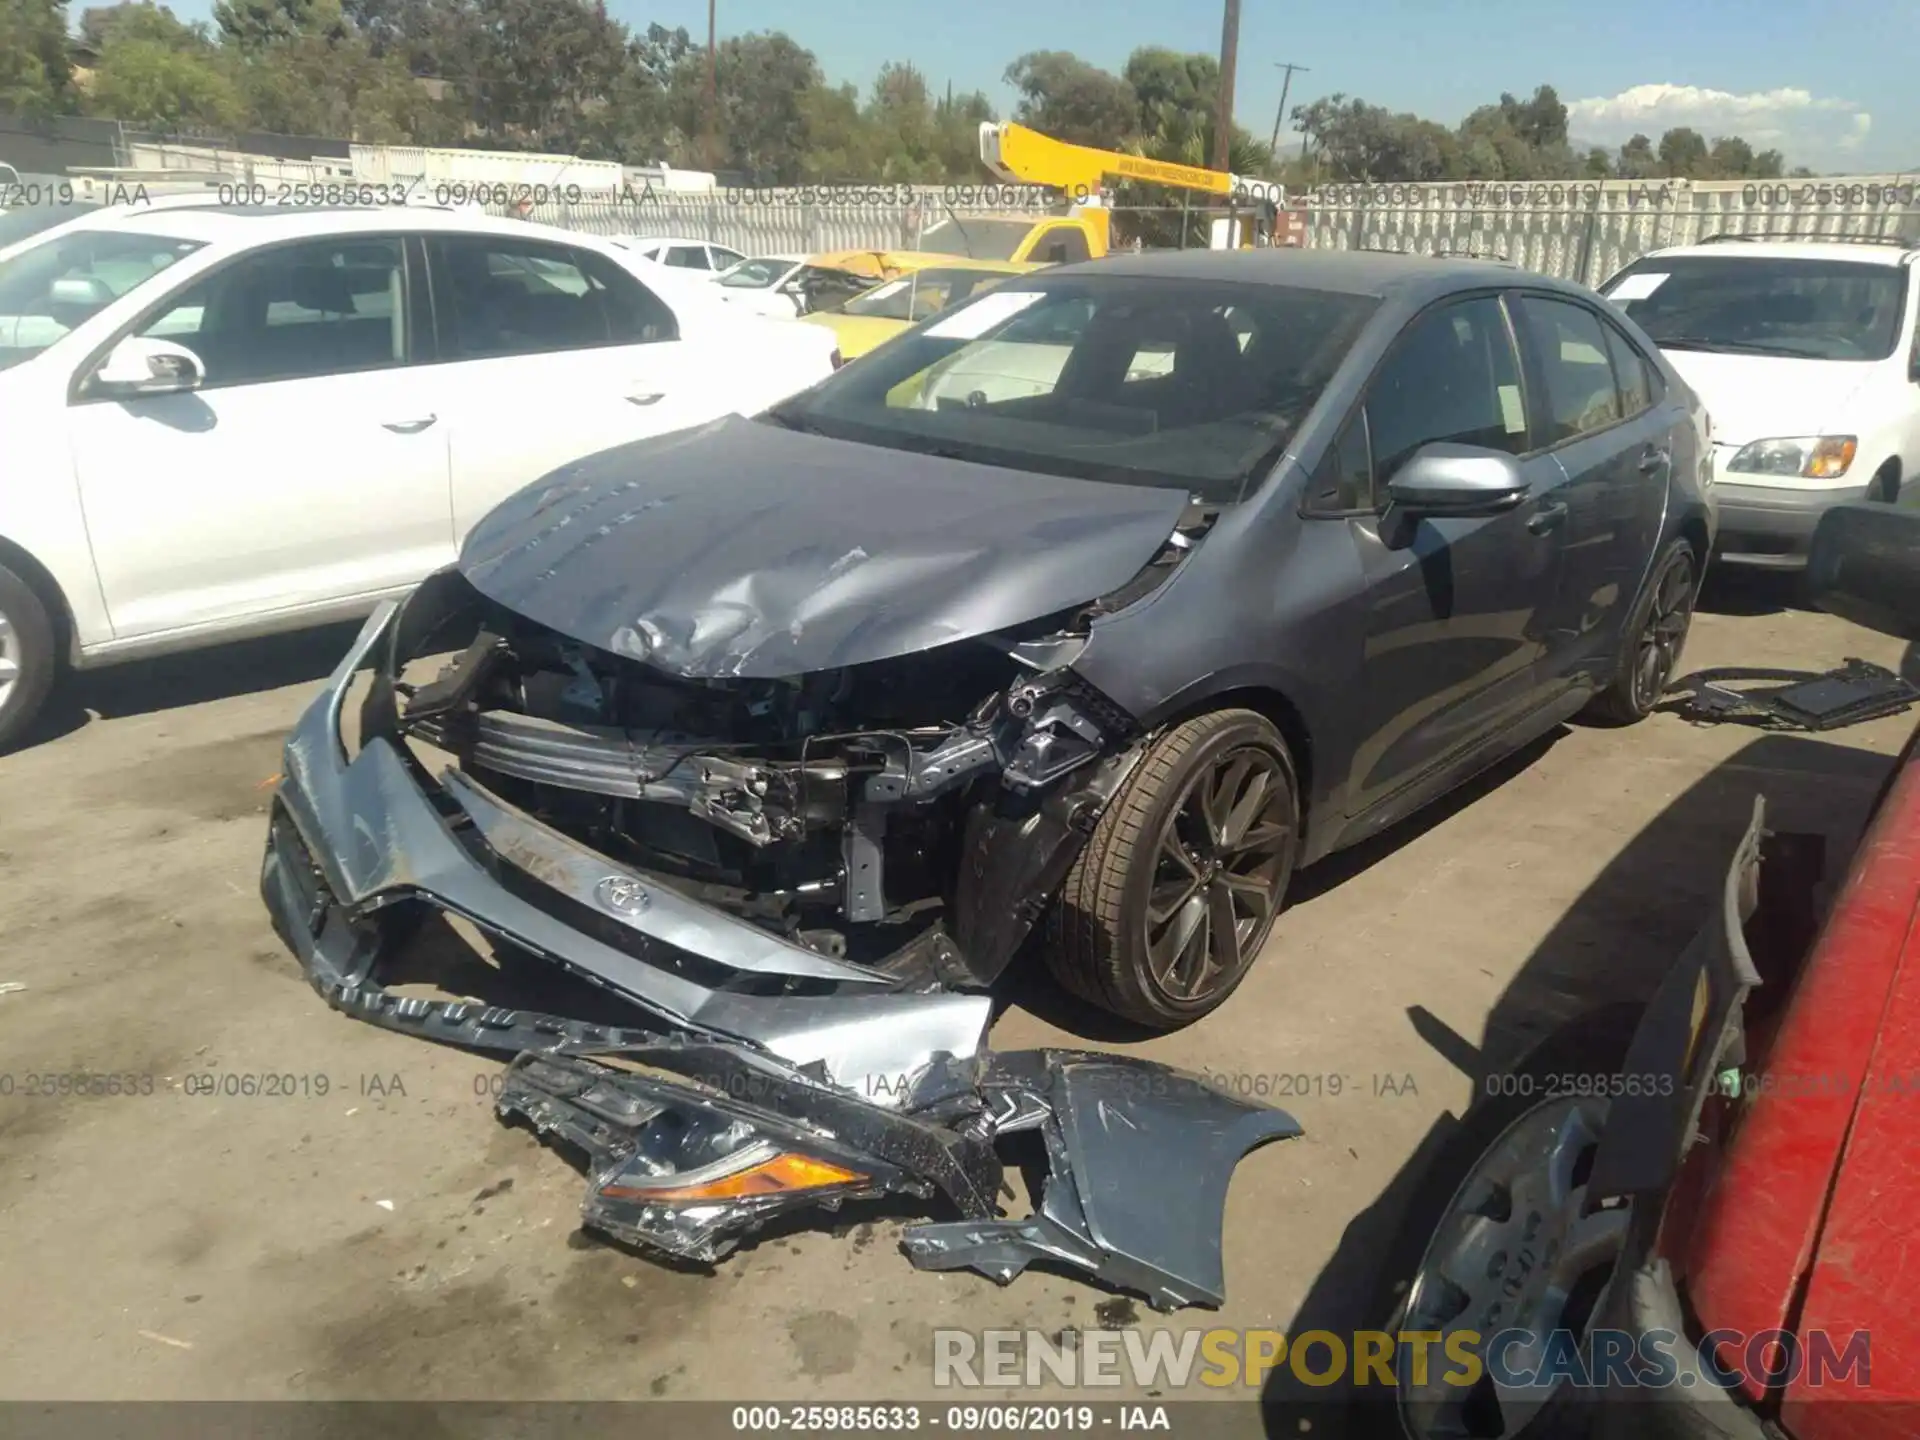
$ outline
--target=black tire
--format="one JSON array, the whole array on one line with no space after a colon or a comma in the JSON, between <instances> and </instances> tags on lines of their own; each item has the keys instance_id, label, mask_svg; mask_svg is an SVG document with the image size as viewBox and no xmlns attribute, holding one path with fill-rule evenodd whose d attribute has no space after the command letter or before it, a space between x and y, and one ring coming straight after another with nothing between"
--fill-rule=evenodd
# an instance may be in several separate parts
<instances>
[{"instance_id":1,"label":"black tire","mask_svg":"<svg viewBox=\"0 0 1920 1440\"><path fill-rule=\"evenodd\" d=\"M1866 498L1871 501L1897 505L1901 487L1901 467L1898 459L1890 459L1876 473L1869 485Z\"/></svg>"},{"instance_id":2,"label":"black tire","mask_svg":"<svg viewBox=\"0 0 1920 1440\"><path fill-rule=\"evenodd\" d=\"M31 727L50 693L57 670L57 634L46 606L38 594L16 573L0 565L0 685L6 688L0 698L0 753L15 747Z\"/></svg>"},{"instance_id":3,"label":"black tire","mask_svg":"<svg viewBox=\"0 0 1920 1440\"><path fill-rule=\"evenodd\" d=\"M1115 1015L1155 1030L1177 1029L1219 1006L1245 976L1282 905L1298 852L1300 806L1295 768L1284 740L1272 722L1253 710L1215 711L1184 722L1155 741L1101 818L1053 903L1046 954L1049 967L1066 989ZM1223 792L1228 824L1245 823L1222 846L1205 801ZM1213 944L1221 904L1234 918L1231 962ZM1192 877L1193 886L1156 921L1149 914L1156 883L1164 901ZM1160 963L1149 940L1149 921L1161 927Z\"/></svg>"},{"instance_id":4,"label":"black tire","mask_svg":"<svg viewBox=\"0 0 1920 1440\"><path fill-rule=\"evenodd\" d=\"M1676 672L1691 621L1700 581L1699 559L1690 542L1681 538L1671 543L1661 554L1627 624L1611 681L1587 706L1582 717L1596 724L1621 726L1637 723L1652 712Z\"/></svg>"},{"instance_id":5,"label":"black tire","mask_svg":"<svg viewBox=\"0 0 1920 1440\"><path fill-rule=\"evenodd\" d=\"M1616 1005L1588 1014L1546 1038L1520 1059L1480 1077L1476 1094L1464 1117L1440 1137L1417 1181L1404 1187L1412 1199L1380 1264L1363 1327L1396 1334L1403 1328L1412 1284L1434 1237L1471 1172L1512 1127L1534 1109L1571 1093L1565 1077L1618 1075L1642 1012L1637 1005ZM1350 1389L1351 1434L1421 1440L1401 1414L1397 1393L1385 1386ZM1586 1395L1563 1389L1516 1435L1515 1440L1574 1440L1591 1432L1592 1414ZM1589 1327L1611 1323L1612 1296L1604 1314L1597 1295L1587 1295L1594 1307L1579 1322ZM1635 1244L1631 1229L1627 1250Z\"/></svg>"}]
</instances>

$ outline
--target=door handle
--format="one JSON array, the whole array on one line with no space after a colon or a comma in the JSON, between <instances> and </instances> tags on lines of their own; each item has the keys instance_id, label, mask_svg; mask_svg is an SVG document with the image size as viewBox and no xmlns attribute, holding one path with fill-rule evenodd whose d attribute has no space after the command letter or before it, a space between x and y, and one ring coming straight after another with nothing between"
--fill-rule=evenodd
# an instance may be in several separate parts
<instances>
[{"instance_id":1,"label":"door handle","mask_svg":"<svg viewBox=\"0 0 1920 1440\"><path fill-rule=\"evenodd\" d=\"M665 398L664 392L651 392L629 394L625 397L629 403L639 406L650 406Z\"/></svg>"},{"instance_id":2,"label":"door handle","mask_svg":"<svg viewBox=\"0 0 1920 1440\"><path fill-rule=\"evenodd\" d=\"M1566 503L1554 501L1541 505L1533 516L1528 519L1526 526L1529 533L1537 536L1546 534L1560 526L1564 521L1568 512Z\"/></svg>"},{"instance_id":3,"label":"door handle","mask_svg":"<svg viewBox=\"0 0 1920 1440\"><path fill-rule=\"evenodd\" d=\"M422 432L437 422L437 415L428 415L421 418L403 421L382 422L383 427L394 433L408 435Z\"/></svg>"},{"instance_id":4,"label":"door handle","mask_svg":"<svg viewBox=\"0 0 1920 1440\"><path fill-rule=\"evenodd\" d=\"M1670 451L1656 447L1651 447L1643 453L1637 467L1643 474L1652 472L1671 463Z\"/></svg>"}]
</instances>

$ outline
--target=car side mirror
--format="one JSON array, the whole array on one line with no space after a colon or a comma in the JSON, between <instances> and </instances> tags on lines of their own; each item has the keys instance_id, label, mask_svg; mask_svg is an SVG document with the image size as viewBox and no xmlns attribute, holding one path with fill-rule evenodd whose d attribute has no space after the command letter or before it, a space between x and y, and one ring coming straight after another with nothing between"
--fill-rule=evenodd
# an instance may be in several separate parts
<instances>
[{"instance_id":1,"label":"car side mirror","mask_svg":"<svg viewBox=\"0 0 1920 1440\"><path fill-rule=\"evenodd\" d=\"M1508 454L1479 447L1438 441L1418 449L1390 479L1387 488L1390 507L1415 515L1437 518L1490 516L1513 508L1526 500L1530 486L1516 459Z\"/></svg>"},{"instance_id":2,"label":"car side mirror","mask_svg":"<svg viewBox=\"0 0 1920 1440\"><path fill-rule=\"evenodd\" d=\"M1920 512L1880 503L1861 502L1833 506L1821 516L1810 545L1805 581L1807 597L1820 609L1879 632L1907 640L1920 640Z\"/></svg>"},{"instance_id":3,"label":"car side mirror","mask_svg":"<svg viewBox=\"0 0 1920 1440\"><path fill-rule=\"evenodd\" d=\"M123 396L165 394L194 390L205 380L205 368L198 356L183 346L169 341L142 337L127 337L114 347L94 374L92 388L102 395Z\"/></svg>"}]
</instances>

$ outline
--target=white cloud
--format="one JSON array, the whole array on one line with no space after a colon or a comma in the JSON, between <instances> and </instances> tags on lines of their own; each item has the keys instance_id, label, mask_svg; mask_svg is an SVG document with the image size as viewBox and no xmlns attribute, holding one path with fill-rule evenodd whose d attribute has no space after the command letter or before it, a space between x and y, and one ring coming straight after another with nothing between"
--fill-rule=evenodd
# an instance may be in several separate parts
<instances>
[{"instance_id":1,"label":"white cloud","mask_svg":"<svg viewBox=\"0 0 1920 1440\"><path fill-rule=\"evenodd\" d=\"M1599 143L1617 145L1639 132L1656 141L1667 128L1691 127L1710 140L1723 135L1739 135L1759 149L1776 148L1785 152L1790 163L1815 165L1861 147L1871 131L1872 116L1856 103L1791 87L1761 92L1736 93L1701 87L1655 83L1634 86L1611 96L1580 99L1568 103L1570 131Z\"/></svg>"}]
</instances>

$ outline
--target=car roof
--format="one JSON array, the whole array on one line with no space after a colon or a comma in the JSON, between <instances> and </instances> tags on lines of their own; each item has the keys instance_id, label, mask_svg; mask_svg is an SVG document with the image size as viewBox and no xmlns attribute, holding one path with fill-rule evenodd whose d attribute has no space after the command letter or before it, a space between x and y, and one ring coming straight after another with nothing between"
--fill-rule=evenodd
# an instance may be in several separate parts
<instances>
[{"instance_id":1,"label":"car roof","mask_svg":"<svg viewBox=\"0 0 1920 1440\"><path fill-rule=\"evenodd\" d=\"M1275 247L1259 249L1114 252L1100 259L1053 268L1065 271L1178 278L1292 287L1383 298L1404 295L1412 297L1487 286L1526 285L1580 293L1580 286L1523 270L1505 261L1425 256L1402 252Z\"/></svg>"},{"instance_id":2,"label":"car roof","mask_svg":"<svg viewBox=\"0 0 1920 1440\"><path fill-rule=\"evenodd\" d=\"M1641 256L1640 260L1701 257L1740 259L1795 259L1836 260L1895 267L1911 262L1920 249L1920 244L1889 243L1869 238L1853 241L1842 239L1820 240L1778 239L1764 240L1729 236L1719 242L1669 247Z\"/></svg>"},{"instance_id":3,"label":"car roof","mask_svg":"<svg viewBox=\"0 0 1920 1440\"><path fill-rule=\"evenodd\" d=\"M593 248L605 243L601 238L529 221L491 216L476 207L441 207L420 205L313 207L286 205L236 206L195 199L184 202L108 206L79 219L79 228L112 229L217 244L249 245L280 240L401 231L474 233L524 236L530 233L564 243L584 243Z\"/></svg>"},{"instance_id":4,"label":"car roof","mask_svg":"<svg viewBox=\"0 0 1920 1440\"><path fill-rule=\"evenodd\" d=\"M714 245L718 248L730 250L734 247L721 246L714 242L692 237L629 234L613 237L630 246L701 246Z\"/></svg>"}]
</instances>

